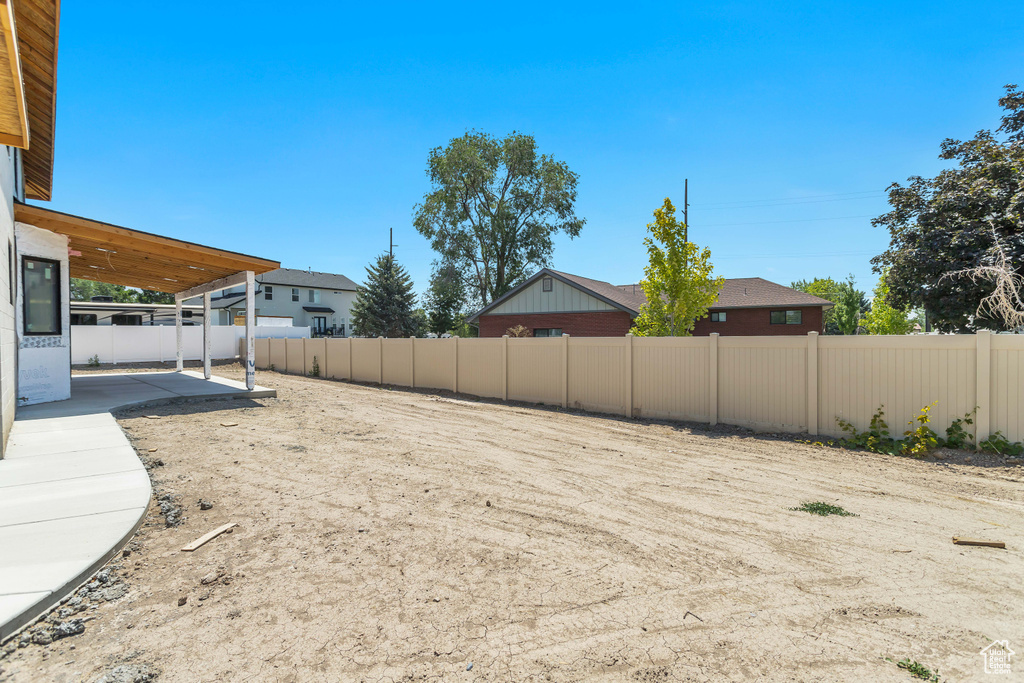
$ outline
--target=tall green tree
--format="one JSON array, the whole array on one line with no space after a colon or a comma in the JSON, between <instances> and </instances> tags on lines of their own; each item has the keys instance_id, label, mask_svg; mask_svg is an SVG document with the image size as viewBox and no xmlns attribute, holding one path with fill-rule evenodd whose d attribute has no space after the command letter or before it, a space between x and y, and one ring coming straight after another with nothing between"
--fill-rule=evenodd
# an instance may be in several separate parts
<instances>
[{"instance_id":1,"label":"tall green tree","mask_svg":"<svg viewBox=\"0 0 1024 683\"><path fill-rule=\"evenodd\" d=\"M884 272L873 292L874 295L871 308L865 315L862 322L868 334L875 335L904 335L910 333L913 323L909 308L898 309L887 304L888 288Z\"/></svg>"},{"instance_id":2,"label":"tall green tree","mask_svg":"<svg viewBox=\"0 0 1024 683\"><path fill-rule=\"evenodd\" d=\"M70 291L71 299L75 301L88 301L94 296L110 296L117 303L136 303L138 291L123 286L98 282L90 280L77 278L70 278Z\"/></svg>"},{"instance_id":3,"label":"tall green tree","mask_svg":"<svg viewBox=\"0 0 1024 683\"><path fill-rule=\"evenodd\" d=\"M655 221L647 225L650 236L644 240L649 256L649 264L645 269L645 278L640 284L647 298L634 322L633 333L639 336L690 336L697 320L706 316L710 306L716 301L724 281L723 277L714 277L709 248L701 249L686 239L686 225L676 219L675 208L667 197L662 206L654 212Z\"/></svg>"},{"instance_id":4,"label":"tall green tree","mask_svg":"<svg viewBox=\"0 0 1024 683\"><path fill-rule=\"evenodd\" d=\"M354 333L358 336L374 337L379 336L395 338L416 335L420 321L414 311L415 297L412 280L403 267L399 265L392 255L382 254L367 270L366 284L358 287L356 300L351 311L351 320Z\"/></svg>"},{"instance_id":5,"label":"tall green tree","mask_svg":"<svg viewBox=\"0 0 1024 683\"><path fill-rule=\"evenodd\" d=\"M426 302L429 320L429 330L438 335L448 333L455 329L461 324L466 303L466 297L465 286L457 268L449 264L436 264L432 275L430 285L426 295Z\"/></svg>"},{"instance_id":6,"label":"tall green tree","mask_svg":"<svg viewBox=\"0 0 1024 683\"><path fill-rule=\"evenodd\" d=\"M539 153L533 137L515 132L502 139L472 131L430 151L427 172L432 188L414 209L414 225L446 263L454 265L475 302L485 306L524 280L530 272L549 263L553 248L553 236L559 232L577 237L586 221L574 214L578 177L564 162Z\"/></svg>"},{"instance_id":7,"label":"tall green tree","mask_svg":"<svg viewBox=\"0 0 1024 683\"><path fill-rule=\"evenodd\" d=\"M825 335L852 334L856 333L860 319L871 309L865 292L856 289L854 277L850 275L846 281L837 281L829 277L810 280L801 280L791 283L792 288L830 301L835 305L824 314Z\"/></svg>"},{"instance_id":8,"label":"tall green tree","mask_svg":"<svg viewBox=\"0 0 1024 683\"><path fill-rule=\"evenodd\" d=\"M906 186L895 183L889 188L890 212L873 220L872 224L890 231L890 248L872 260L876 273L884 273L888 289L887 302L895 308L920 307L927 310L929 322L942 332L969 332L981 328L1010 329L1004 319L978 308L985 297L992 293L994 284L986 279L952 276L982 266L993 265L999 242L1017 276L1024 274L1024 91L1008 84L999 104L1004 111L997 131L983 130L967 141L947 139L942 143L939 158L955 164L932 178L910 177Z\"/></svg>"}]
</instances>

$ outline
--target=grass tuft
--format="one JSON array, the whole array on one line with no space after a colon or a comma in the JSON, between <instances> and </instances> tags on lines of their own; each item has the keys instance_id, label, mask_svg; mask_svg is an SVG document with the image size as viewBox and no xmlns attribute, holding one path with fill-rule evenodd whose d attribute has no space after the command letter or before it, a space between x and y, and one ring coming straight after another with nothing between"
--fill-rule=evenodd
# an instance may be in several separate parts
<instances>
[{"instance_id":1,"label":"grass tuft","mask_svg":"<svg viewBox=\"0 0 1024 683\"><path fill-rule=\"evenodd\" d=\"M804 502L801 506L789 509L796 511L801 511L821 516L837 515L840 516L859 516L850 512L839 506L832 505L824 502L812 502L808 503Z\"/></svg>"},{"instance_id":2,"label":"grass tuft","mask_svg":"<svg viewBox=\"0 0 1024 683\"><path fill-rule=\"evenodd\" d=\"M915 660L911 660L906 658L897 663L897 667L906 671L916 678L933 683L939 683L940 680L937 669L934 673L929 669Z\"/></svg>"}]
</instances>

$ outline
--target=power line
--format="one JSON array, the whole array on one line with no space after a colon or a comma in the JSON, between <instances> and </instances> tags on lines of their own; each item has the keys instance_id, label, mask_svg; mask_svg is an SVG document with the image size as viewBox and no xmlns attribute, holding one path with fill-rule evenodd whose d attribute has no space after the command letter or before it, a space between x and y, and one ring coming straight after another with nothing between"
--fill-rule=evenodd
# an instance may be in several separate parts
<instances>
[{"instance_id":1,"label":"power line","mask_svg":"<svg viewBox=\"0 0 1024 683\"><path fill-rule=\"evenodd\" d=\"M779 201L767 203L743 205L717 206L699 206L696 207L706 211L727 210L734 210L758 208L768 208L780 206L786 206L806 204L825 203L871 199L876 199L884 196L884 192L878 195L812 200Z\"/></svg>"},{"instance_id":2,"label":"power line","mask_svg":"<svg viewBox=\"0 0 1024 683\"><path fill-rule=\"evenodd\" d=\"M852 192L823 194L819 195L811 195L800 197L781 197L720 202L711 202L707 207L723 207L741 205L755 203L800 201L814 199L819 199L839 197L850 197L854 195L871 195L884 194L885 190L867 190Z\"/></svg>"},{"instance_id":3,"label":"power line","mask_svg":"<svg viewBox=\"0 0 1024 683\"><path fill-rule=\"evenodd\" d=\"M849 256L874 255L878 251L872 250L870 251L855 251L833 252L802 253L798 254L787 253L785 254L767 254L745 255L719 256L714 256L712 260L752 259L777 258L795 258L814 257L837 256Z\"/></svg>"},{"instance_id":4,"label":"power line","mask_svg":"<svg viewBox=\"0 0 1024 683\"><path fill-rule=\"evenodd\" d=\"M780 224L804 222L812 222L869 218L877 217L873 214L868 215L849 216L822 218L785 220L781 221L766 221L720 224L704 224L700 227L728 227L754 225Z\"/></svg>"}]
</instances>

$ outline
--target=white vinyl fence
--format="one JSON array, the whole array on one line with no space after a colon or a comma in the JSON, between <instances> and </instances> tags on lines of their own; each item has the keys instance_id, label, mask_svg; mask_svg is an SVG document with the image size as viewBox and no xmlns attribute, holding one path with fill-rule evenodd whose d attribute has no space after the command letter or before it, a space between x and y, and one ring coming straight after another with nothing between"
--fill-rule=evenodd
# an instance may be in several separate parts
<instances>
[{"instance_id":1,"label":"white vinyl fence","mask_svg":"<svg viewBox=\"0 0 1024 683\"><path fill-rule=\"evenodd\" d=\"M84 364L97 357L100 363L114 363L172 361L176 360L176 329L173 325L137 326L103 325L71 325L71 355L73 364ZM239 358L245 333L244 326L212 325L211 329L212 339L211 358L217 360ZM202 360L203 338L203 326L183 326L183 360ZM305 338L310 336L310 327L256 326L255 333L257 338Z\"/></svg>"},{"instance_id":2,"label":"white vinyl fence","mask_svg":"<svg viewBox=\"0 0 1024 683\"><path fill-rule=\"evenodd\" d=\"M1024 440L1024 335L995 335L985 332L974 335L850 336L784 336L668 338L606 338L354 339L256 339L256 368L309 375L317 365L321 377L448 390L485 397L543 403L623 415L739 425L760 430L774 430L838 436L837 416L865 430L874 412L882 405L893 434L899 436L923 407L933 404L932 425L940 435L953 419L977 410L973 428L984 439L997 429L1012 441Z\"/></svg>"}]
</instances>

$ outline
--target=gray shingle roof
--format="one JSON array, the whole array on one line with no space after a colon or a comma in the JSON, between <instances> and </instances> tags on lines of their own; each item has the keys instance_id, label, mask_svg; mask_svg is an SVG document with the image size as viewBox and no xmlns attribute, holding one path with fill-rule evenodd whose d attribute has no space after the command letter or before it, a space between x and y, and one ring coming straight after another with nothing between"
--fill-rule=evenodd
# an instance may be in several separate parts
<instances>
[{"instance_id":1,"label":"gray shingle roof","mask_svg":"<svg viewBox=\"0 0 1024 683\"><path fill-rule=\"evenodd\" d=\"M358 285L344 275L294 269L281 268L256 277L257 281L264 284L315 288L322 289L355 291Z\"/></svg>"},{"instance_id":2,"label":"gray shingle roof","mask_svg":"<svg viewBox=\"0 0 1024 683\"><path fill-rule=\"evenodd\" d=\"M711 306L711 310L735 308L761 308L791 306L814 306L833 307L833 302L760 278L735 278L726 279L715 303ZM618 288L634 296L639 296L642 304L646 299L639 284L633 285L619 285Z\"/></svg>"},{"instance_id":3,"label":"gray shingle roof","mask_svg":"<svg viewBox=\"0 0 1024 683\"><path fill-rule=\"evenodd\" d=\"M814 306L833 307L832 302L761 278L740 278L725 280L717 301L710 310L734 308L759 308L797 306ZM539 271L518 286L476 313L468 322L473 322L499 304L513 297L544 274L550 274L598 297L617 307L630 312L634 315L638 314L646 298L639 284L619 285L545 268Z\"/></svg>"}]
</instances>

